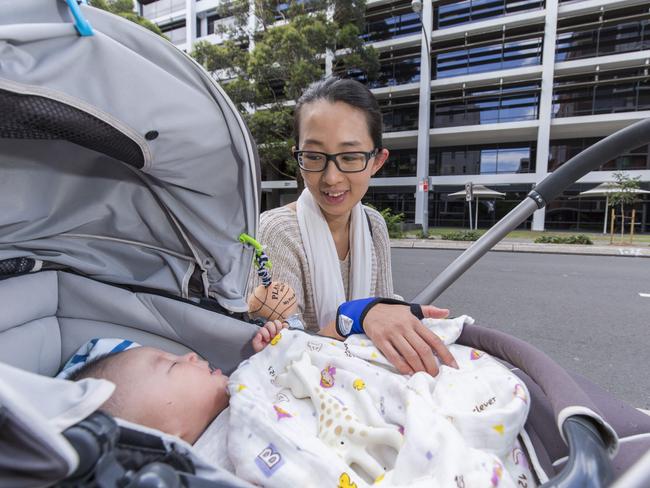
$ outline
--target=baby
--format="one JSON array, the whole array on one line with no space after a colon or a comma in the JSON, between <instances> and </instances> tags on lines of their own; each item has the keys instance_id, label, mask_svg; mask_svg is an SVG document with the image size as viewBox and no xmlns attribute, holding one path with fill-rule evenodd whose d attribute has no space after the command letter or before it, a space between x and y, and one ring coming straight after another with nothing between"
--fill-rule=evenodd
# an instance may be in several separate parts
<instances>
[{"instance_id":1,"label":"baby","mask_svg":"<svg viewBox=\"0 0 650 488\"><path fill-rule=\"evenodd\" d=\"M103 356L91 361L72 375L70 380L80 380L86 378L107 379L116 385L116 390L101 408L111 415L177 436L190 443L194 443L210 423L228 406L229 400L227 389L228 377L193 352L180 356L150 347L138 347L121 352ZM286 326L279 321L265 323L251 341L255 352L261 351Z\"/></svg>"},{"instance_id":2,"label":"baby","mask_svg":"<svg viewBox=\"0 0 650 488\"><path fill-rule=\"evenodd\" d=\"M117 386L113 395L101 408L113 416L177 436L196 447L201 456L251 482L266 486L307 486L307 477L332 486L347 480L349 485L365 486L385 477L384 486L441 486L468 485L515 487L517 479L532 480L528 465L518 458L521 447L517 439L527 416L529 402L526 388L508 369L483 352L453 344L470 318L462 317L425 323L431 331L446 340L462 368L444 367L436 378L424 373L401 376L365 335L352 336L342 342L291 331L280 333L284 325L278 321L265 324L251 341L256 354L239 366L230 379L193 352L180 356L149 347L139 347L98 359L72 375L71 380L92 377L110 380Z\"/></svg>"}]
</instances>

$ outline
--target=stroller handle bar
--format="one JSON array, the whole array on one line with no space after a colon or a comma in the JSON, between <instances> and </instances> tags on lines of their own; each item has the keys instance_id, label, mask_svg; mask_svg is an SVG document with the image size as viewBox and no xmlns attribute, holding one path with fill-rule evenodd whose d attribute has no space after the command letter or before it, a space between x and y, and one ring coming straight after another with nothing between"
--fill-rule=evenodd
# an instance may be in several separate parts
<instances>
[{"instance_id":1,"label":"stroller handle bar","mask_svg":"<svg viewBox=\"0 0 650 488\"><path fill-rule=\"evenodd\" d=\"M645 119L618 131L588 148L570 160L539 183L528 195L526 199L519 204L448 266L426 287L411 301L416 303L427 304L431 303L498 242L518 226L535 211L542 208L559 195L567 187L591 171L622 153L650 142L650 119ZM564 468L559 474L544 485L548 488L562 488L574 486L605 486L611 479L611 465L607 451L604 432L599 431L593 420L582 416L575 415L566 419L561 427L570 450L569 457Z\"/></svg>"},{"instance_id":2,"label":"stroller handle bar","mask_svg":"<svg viewBox=\"0 0 650 488\"><path fill-rule=\"evenodd\" d=\"M527 197L457 258L423 289L412 301L416 303L428 304L434 301L466 271L499 241L518 226L535 211L542 208L549 202L561 194L564 189L594 169L624 152L641 146L650 142L650 119L644 119L614 133L581 152L545 178L529 193Z\"/></svg>"}]
</instances>

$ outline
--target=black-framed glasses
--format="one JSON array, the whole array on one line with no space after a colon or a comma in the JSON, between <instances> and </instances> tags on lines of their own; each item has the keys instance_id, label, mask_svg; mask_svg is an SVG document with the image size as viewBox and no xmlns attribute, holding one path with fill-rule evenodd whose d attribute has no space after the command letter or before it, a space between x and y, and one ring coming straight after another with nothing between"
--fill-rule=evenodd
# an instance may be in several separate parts
<instances>
[{"instance_id":1,"label":"black-framed glasses","mask_svg":"<svg viewBox=\"0 0 650 488\"><path fill-rule=\"evenodd\" d=\"M345 173L354 173L364 171L368 164L369 160L377 155L379 149L376 148L369 152L357 151L344 152L332 154L315 151L306 151L302 150L293 152L293 155L302 170L309 172L321 172L326 169L328 161L332 160L339 171Z\"/></svg>"}]
</instances>

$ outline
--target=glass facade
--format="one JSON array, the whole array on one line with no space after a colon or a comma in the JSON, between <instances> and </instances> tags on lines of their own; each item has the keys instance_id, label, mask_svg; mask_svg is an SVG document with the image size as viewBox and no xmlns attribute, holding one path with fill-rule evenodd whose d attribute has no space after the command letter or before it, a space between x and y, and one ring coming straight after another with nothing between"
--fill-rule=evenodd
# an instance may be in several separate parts
<instances>
[{"instance_id":1,"label":"glass facade","mask_svg":"<svg viewBox=\"0 0 650 488\"><path fill-rule=\"evenodd\" d=\"M519 173L530 173L535 171L535 164L536 143L504 143L500 144L430 148L430 175L435 176L462 175L508 174Z\"/></svg>"},{"instance_id":2,"label":"glass facade","mask_svg":"<svg viewBox=\"0 0 650 488\"><path fill-rule=\"evenodd\" d=\"M373 42L399 38L410 35L419 34L421 29L421 24L419 15L412 11L410 1L398 1L387 5L383 5L376 7L368 7L366 11L366 22L364 31L360 37L366 42Z\"/></svg>"},{"instance_id":3,"label":"glass facade","mask_svg":"<svg viewBox=\"0 0 650 488\"><path fill-rule=\"evenodd\" d=\"M510 84L498 86L475 87L444 92L433 92L431 99L431 128L487 124L531 120L538 119L540 84L537 80L524 83ZM408 97L393 97L380 101L385 132L413 130L418 128L419 99L416 95Z\"/></svg>"},{"instance_id":4,"label":"glass facade","mask_svg":"<svg viewBox=\"0 0 650 488\"><path fill-rule=\"evenodd\" d=\"M418 47L387 51L380 53L380 71L377 80L367 83L368 88L377 88L387 86L394 86L403 84L420 82L420 49Z\"/></svg>"},{"instance_id":5,"label":"glass facade","mask_svg":"<svg viewBox=\"0 0 650 488\"><path fill-rule=\"evenodd\" d=\"M566 230L580 232L602 232L604 222L606 201L604 197L584 197L579 195L580 192L593 188L595 185L577 184L567 189L557 198L547 205L545 226L547 230ZM634 205L636 212L635 233L642 232L650 232L650 199L642 195ZM629 222L626 222L626 233L629 232ZM609 233L609 221L606 229ZM617 224L616 231L620 229Z\"/></svg>"},{"instance_id":6,"label":"glass facade","mask_svg":"<svg viewBox=\"0 0 650 488\"><path fill-rule=\"evenodd\" d=\"M583 138L579 139L555 140L550 142L548 170L553 171L578 154L598 141L598 138ZM638 170L650 170L650 146L646 145L632 150L609 161L600 167L597 171L615 171Z\"/></svg>"},{"instance_id":7,"label":"glass facade","mask_svg":"<svg viewBox=\"0 0 650 488\"><path fill-rule=\"evenodd\" d=\"M538 114L540 87L539 82L528 82L508 85L475 87L447 92L440 92L432 94L431 112L431 127L447 127L508 122L537 119Z\"/></svg>"},{"instance_id":8,"label":"glass facade","mask_svg":"<svg viewBox=\"0 0 650 488\"><path fill-rule=\"evenodd\" d=\"M559 22L556 46L556 62L630 52L650 49L650 13L647 4L622 9L610 10L577 18L564 19Z\"/></svg>"},{"instance_id":9,"label":"glass facade","mask_svg":"<svg viewBox=\"0 0 650 488\"><path fill-rule=\"evenodd\" d=\"M469 0L463 1L448 0L434 3L433 20L434 29L441 29L470 23L510 14L533 10L543 9L545 5L544 0Z\"/></svg>"},{"instance_id":10,"label":"glass facade","mask_svg":"<svg viewBox=\"0 0 650 488\"><path fill-rule=\"evenodd\" d=\"M468 203L462 198L449 198L448 194L463 190L465 187L453 186L443 187L435 185L435 178L433 190L429 195L429 214L430 225L436 227L469 227L469 214ZM478 206L478 228L489 228L509 212L525 198L530 189L530 185L509 185L505 187L492 185L491 188L506 194L503 199L480 199ZM520 225L518 229L530 229L531 217ZM475 209L475 202L472 202L472 213Z\"/></svg>"},{"instance_id":11,"label":"glass facade","mask_svg":"<svg viewBox=\"0 0 650 488\"><path fill-rule=\"evenodd\" d=\"M510 143L444 147L431 147L429 174L433 176L506 174L525 173L535 173L536 142L527 143ZM390 157L378 175L380 177L394 177L415 176L417 163L417 148L390 150Z\"/></svg>"},{"instance_id":12,"label":"glass facade","mask_svg":"<svg viewBox=\"0 0 650 488\"><path fill-rule=\"evenodd\" d=\"M542 58L543 36L543 24L502 30L495 32L467 35L463 38L436 42L432 45L432 78L441 78L493 71L541 64Z\"/></svg>"},{"instance_id":13,"label":"glass facade","mask_svg":"<svg viewBox=\"0 0 650 488\"><path fill-rule=\"evenodd\" d=\"M368 203L376 208L381 209L390 208L393 214L404 213L404 222L413 222L415 215L415 206L414 193L413 189L407 189L403 187L370 187L363 199L364 204Z\"/></svg>"},{"instance_id":14,"label":"glass facade","mask_svg":"<svg viewBox=\"0 0 650 488\"><path fill-rule=\"evenodd\" d=\"M391 98L379 101L383 117L384 132L391 132L408 130L412 130L416 129L418 125L419 103L419 96L413 96L409 97Z\"/></svg>"},{"instance_id":15,"label":"glass facade","mask_svg":"<svg viewBox=\"0 0 650 488\"><path fill-rule=\"evenodd\" d=\"M184 10L186 6L186 0L158 0L144 5L137 3L141 8L141 15L149 19L152 19Z\"/></svg>"},{"instance_id":16,"label":"glass facade","mask_svg":"<svg viewBox=\"0 0 650 488\"><path fill-rule=\"evenodd\" d=\"M416 175L417 157L417 148L410 148L408 149L390 149L390 154L388 159L377 175L379 177L411 177Z\"/></svg>"},{"instance_id":17,"label":"glass facade","mask_svg":"<svg viewBox=\"0 0 650 488\"><path fill-rule=\"evenodd\" d=\"M563 117L637 111L644 110L650 110L650 75L647 68L628 70L621 70L570 76L558 77L554 83L553 104L552 113L554 117Z\"/></svg>"}]
</instances>

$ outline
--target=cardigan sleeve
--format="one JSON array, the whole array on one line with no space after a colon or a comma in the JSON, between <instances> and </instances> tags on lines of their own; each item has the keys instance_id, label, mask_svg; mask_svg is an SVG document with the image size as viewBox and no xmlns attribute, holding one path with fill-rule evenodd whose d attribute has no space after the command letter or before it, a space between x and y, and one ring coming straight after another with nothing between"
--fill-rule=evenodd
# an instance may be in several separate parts
<instances>
[{"instance_id":1,"label":"cardigan sleeve","mask_svg":"<svg viewBox=\"0 0 650 488\"><path fill-rule=\"evenodd\" d=\"M369 216L372 228L372 234L373 244L377 260L377 277L375 285L375 296L387 297L390 298L395 297L393 285L391 257L390 240L385 220L379 212L371 208L365 207L365 210Z\"/></svg>"}]
</instances>

